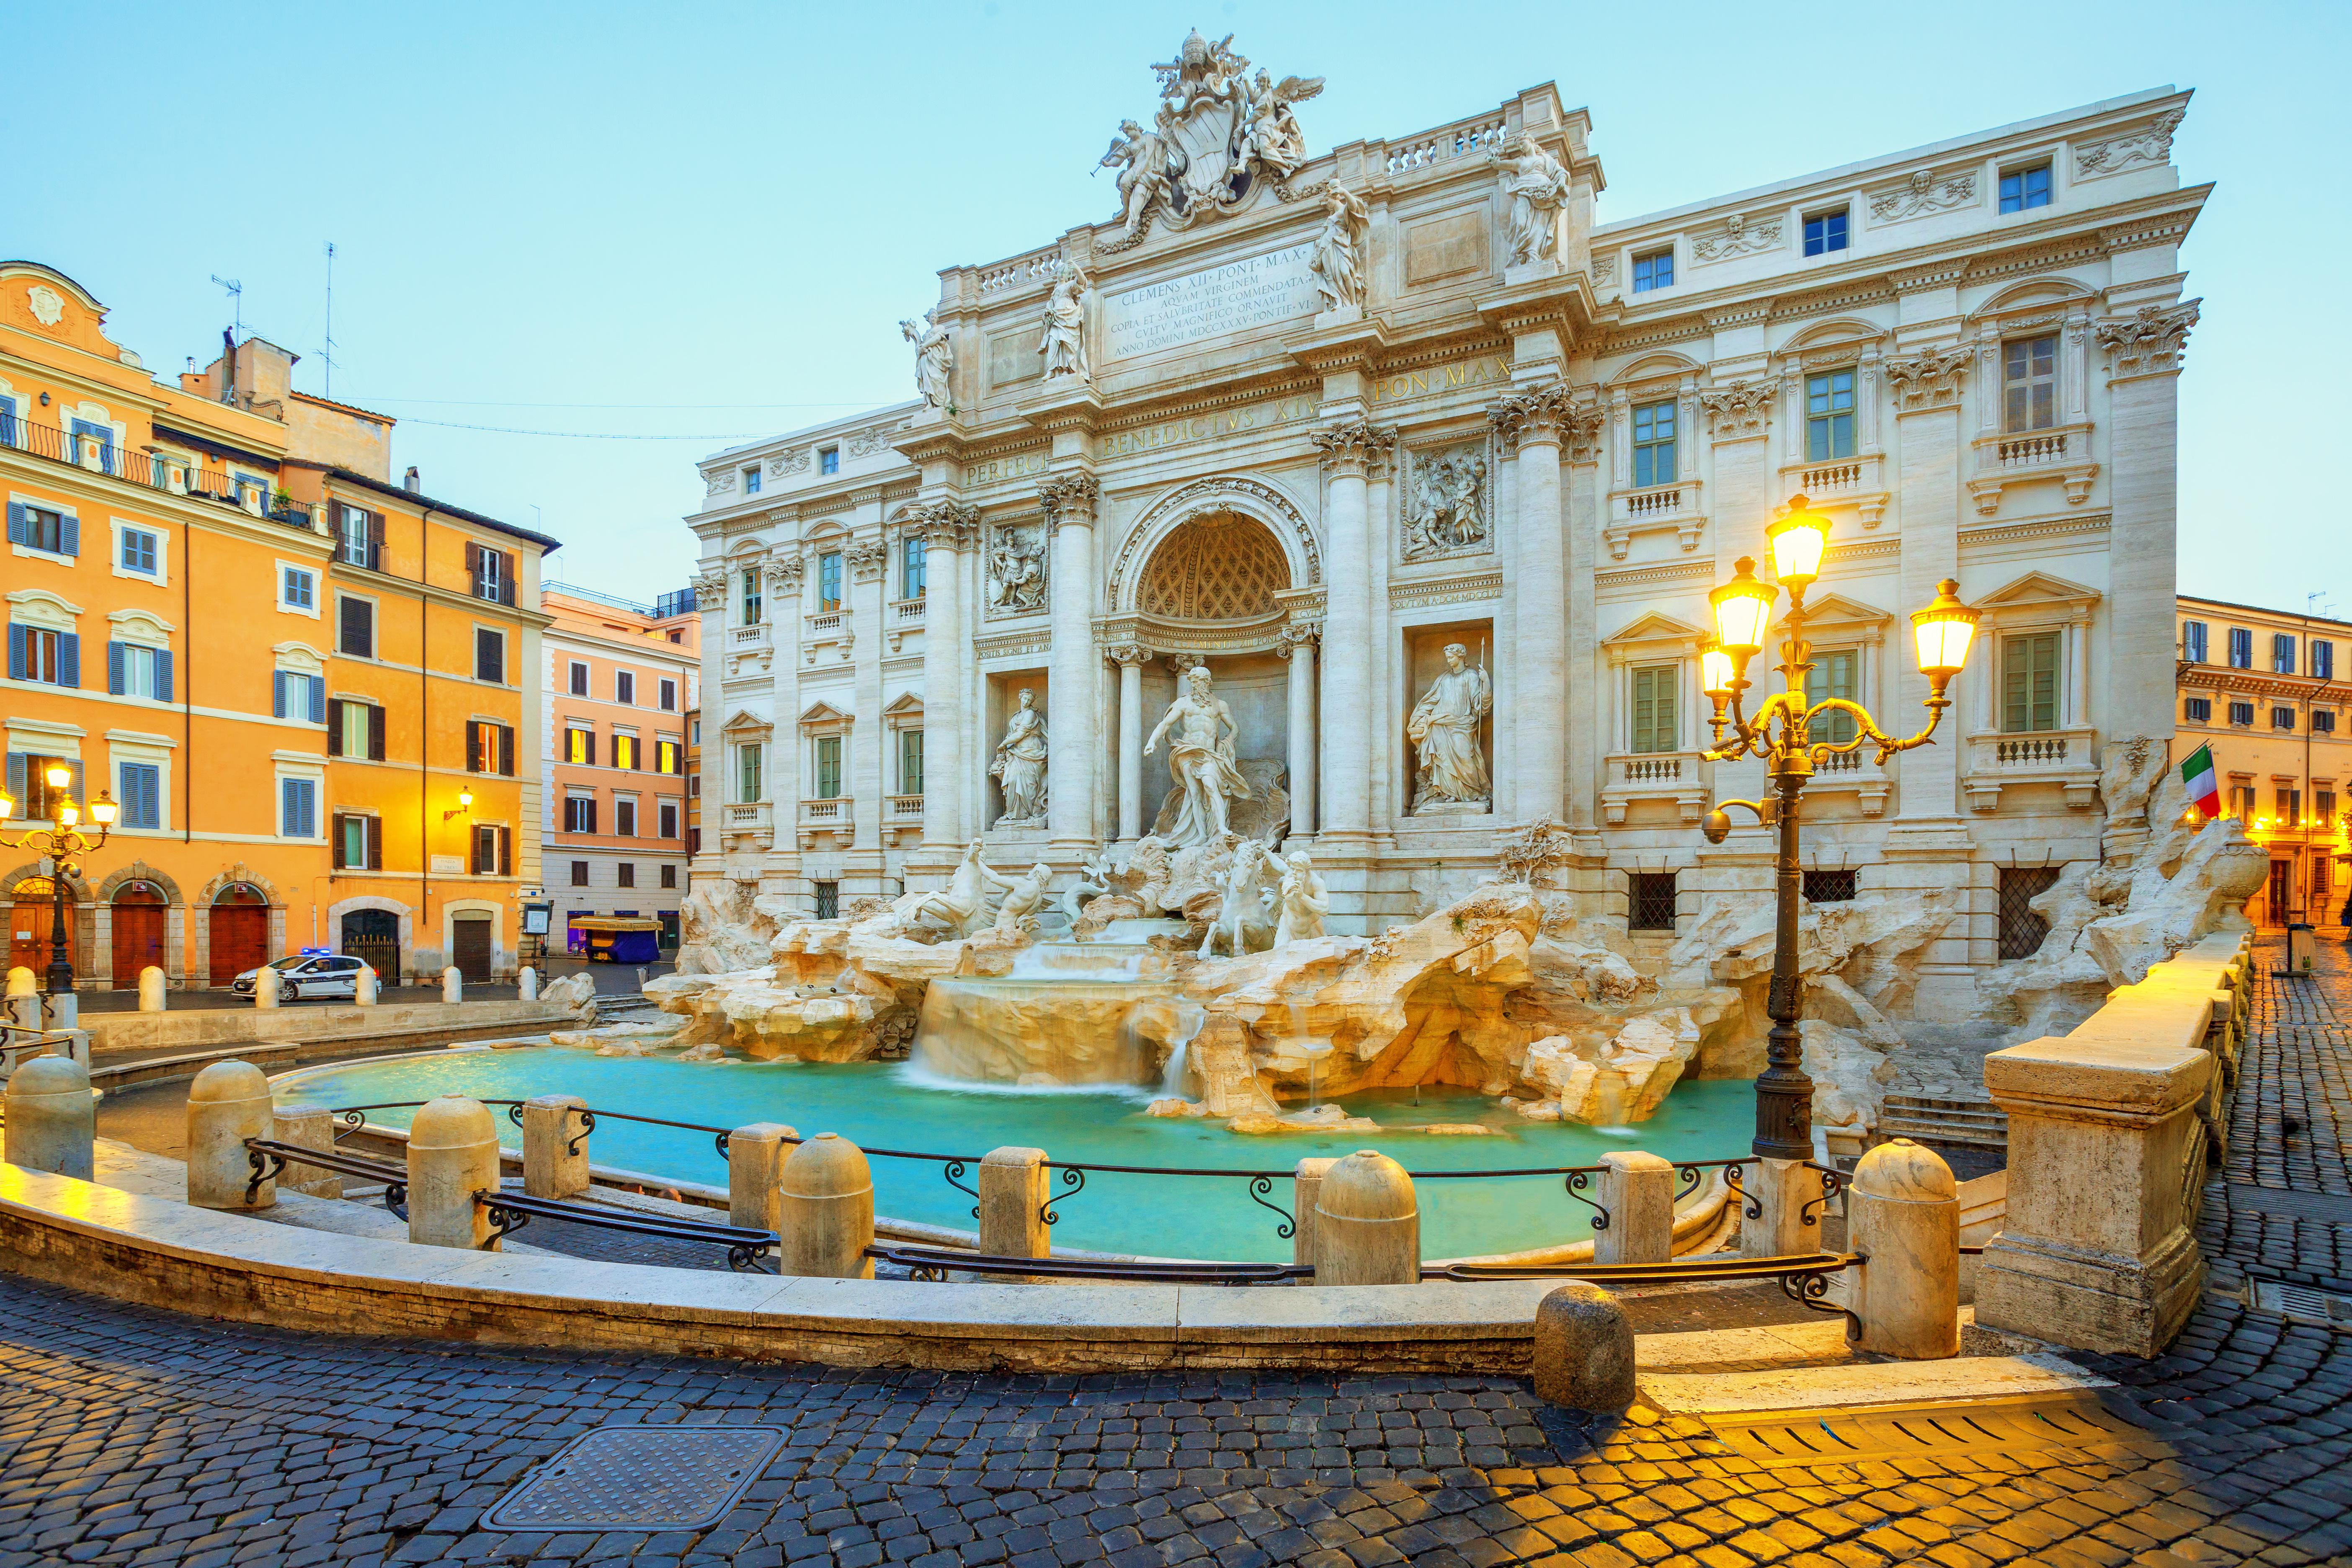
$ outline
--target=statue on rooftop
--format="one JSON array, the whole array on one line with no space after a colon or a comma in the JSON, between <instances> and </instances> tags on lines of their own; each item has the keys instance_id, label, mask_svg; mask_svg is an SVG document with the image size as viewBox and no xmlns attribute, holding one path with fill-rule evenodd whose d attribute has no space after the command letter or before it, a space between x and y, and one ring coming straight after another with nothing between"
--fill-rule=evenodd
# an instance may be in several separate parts
<instances>
[{"instance_id":1,"label":"statue on rooftop","mask_svg":"<svg viewBox=\"0 0 2352 1568\"><path fill-rule=\"evenodd\" d=\"M1513 132L1488 151L1487 157L1503 168L1507 176L1506 191L1510 200L1508 226L1511 252L1509 266L1553 258L1558 247L1558 215L1569 197L1570 183L1566 170L1549 153L1523 133Z\"/></svg>"},{"instance_id":2,"label":"statue on rooftop","mask_svg":"<svg viewBox=\"0 0 2352 1568\"><path fill-rule=\"evenodd\" d=\"M926 405L953 413L951 384L954 359L950 328L936 322L937 307L925 311L920 326L912 318L900 321L903 337L917 347L916 377L919 391Z\"/></svg>"},{"instance_id":3,"label":"statue on rooftop","mask_svg":"<svg viewBox=\"0 0 2352 1568\"><path fill-rule=\"evenodd\" d=\"M1044 376L1048 379L1069 374L1085 381L1090 374L1085 344L1084 295L1089 283L1082 271L1066 261L1056 264L1055 279L1044 318L1044 336L1040 351L1045 360Z\"/></svg>"}]
</instances>

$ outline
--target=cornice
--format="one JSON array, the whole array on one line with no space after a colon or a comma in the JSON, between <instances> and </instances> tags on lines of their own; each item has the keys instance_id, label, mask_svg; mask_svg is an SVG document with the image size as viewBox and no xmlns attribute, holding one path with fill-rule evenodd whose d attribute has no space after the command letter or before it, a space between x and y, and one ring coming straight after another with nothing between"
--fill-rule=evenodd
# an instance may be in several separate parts
<instances>
[{"instance_id":1,"label":"cornice","mask_svg":"<svg viewBox=\"0 0 2352 1568\"><path fill-rule=\"evenodd\" d=\"M66 491L123 513L142 511L162 521L173 521L278 548L313 551L322 556L333 552L333 540L324 533L272 523L236 508L152 489L115 476L37 458L20 448L0 446L0 474L47 489Z\"/></svg>"}]
</instances>

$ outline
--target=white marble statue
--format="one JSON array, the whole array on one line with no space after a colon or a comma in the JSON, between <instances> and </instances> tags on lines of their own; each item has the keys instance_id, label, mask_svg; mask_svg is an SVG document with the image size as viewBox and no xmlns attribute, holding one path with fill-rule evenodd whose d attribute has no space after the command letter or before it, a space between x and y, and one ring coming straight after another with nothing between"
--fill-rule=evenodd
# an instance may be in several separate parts
<instances>
[{"instance_id":1,"label":"white marble statue","mask_svg":"<svg viewBox=\"0 0 2352 1568\"><path fill-rule=\"evenodd\" d=\"M1214 920L1208 924L1197 957L1213 958L1221 944L1228 954L1236 958L1266 944L1269 935L1268 905L1272 901L1279 862L1258 840L1244 838L1235 842L1223 881L1222 898Z\"/></svg>"},{"instance_id":2,"label":"white marble statue","mask_svg":"<svg viewBox=\"0 0 2352 1568\"><path fill-rule=\"evenodd\" d=\"M1365 294L1360 264L1361 241L1368 221L1368 207L1362 199L1335 182L1328 189L1325 219L1314 240L1309 263L1325 311L1361 306Z\"/></svg>"},{"instance_id":3,"label":"white marble statue","mask_svg":"<svg viewBox=\"0 0 2352 1568\"><path fill-rule=\"evenodd\" d=\"M893 915L899 929L910 935L927 922L940 927L950 940L964 937L987 923L989 889L1010 890L1015 887L1015 879L1005 878L984 863L982 840L973 839L945 889L905 894L893 906Z\"/></svg>"},{"instance_id":4,"label":"white marble statue","mask_svg":"<svg viewBox=\"0 0 2352 1568\"><path fill-rule=\"evenodd\" d=\"M1057 264L1055 280L1043 320L1044 332L1040 352L1044 357L1045 379L1070 374L1084 380L1090 375L1084 338L1084 296L1088 282L1082 271L1066 263Z\"/></svg>"},{"instance_id":5,"label":"white marble statue","mask_svg":"<svg viewBox=\"0 0 2352 1568\"><path fill-rule=\"evenodd\" d=\"M992 616L1030 614L1044 609L1045 597L1045 543L1043 530L1034 526L1004 526L994 529L988 556L986 587L989 612Z\"/></svg>"},{"instance_id":6,"label":"white marble statue","mask_svg":"<svg viewBox=\"0 0 2352 1568\"><path fill-rule=\"evenodd\" d=\"M1000 781L1005 807L997 823L999 826L1041 823L1045 817L1047 799L1046 769L1048 748L1044 717L1035 709L1034 692L1024 689L1019 692L1018 708L1010 720L989 772Z\"/></svg>"},{"instance_id":7,"label":"white marble statue","mask_svg":"<svg viewBox=\"0 0 2352 1568\"><path fill-rule=\"evenodd\" d=\"M926 311L919 326L912 318L901 321L902 335L917 348L916 376L918 389L927 405L952 412L951 389L953 357L950 330L936 321L936 307Z\"/></svg>"},{"instance_id":8,"label":"white marble statue","mask_svg":"<svg viewBox=\"0 0 2352 1568\"><path fill-rule=\"evenodd\" d=\"M1057 902L1066 920L1075 927L1082 913L1084 906L1094 899L1109 894L1121 875L1105 848L1082 860L1071 884L1065 888Z\"/></svg>"},{"instance_id":9,"label":"white marble statue","mask_svg":"<svg viewBox=\"0 0 2352 1568\"><path fill-rule=\"evenodd\" d=\"M1228 705L1213 694L1210 673L1205 666L1196 666L1186 673L1177 697L1145 743L1144 755L1153 754L1163 736L1171 738L1169 766L1175 786L1182 792L1179 813L1165 837L1178 847L1198 845L1222 837L1229 829L1229 802L1252 798L1252 791L1236 765L1234 748L1237 729Z\"/></svg>"},{"instance_id":10,"label":"white marble statue","mask_svg":"<svg viewBox=\"0 0 2352 1568\"><path fill-rule=\"evenodd\" d=\"M1483 448L1474 445L1414 458L1404 518L1403 556L1410 561L1480 548L1486 543L1491 530L1485 505L1486 465Z\"/></svg>"},{"instance_id":11,"label":"white marble statue","mask_svg":"<svg viewBox=\"0 0 2352 1568\"><path fill-rule=\"evenodd\" d=\"M1035 933L1037 913L1045 902L1046 889L1052 875L1050 868L1041 863L1011 879L1004 897L996 910L992 929L1001 937Z\"/></svg>"},{"instance_id":12,"label":"white marble statue","mask_svg":"<svg viewBox=\"0 0 2352 1568\"><path fill-rule=\"evenodd\" d=\"M1506 171L1510 201L1509 235L1512 250L1510 266L1553 258L1558 245L1558 216L1570 191L1567 171L1549 153L1522 134L1515 132L1506 136L1487 155Z\"/></svg>"},{"instance_id":13,"label":"white marble statue","mask_svg":"<svg viewBox=\"0 0 2352 1568\"><path fill-rule=\"evenodd\" d=\"M1195 30L1185 38L1176 60L1153 67L1161 76L1163 126L1181 158L1178 178L1189 220L1193 209L1225 205L1233 199L1232 179L1238 167L1243 117L1247 101L1244 79L1249 62L1230 48L1232 34L1212 46Z\"/></svg>"},{"instance_id":14,"label":"white marble statue","mask_svg":"<svg viewBox=\"0 0 2352 1568\"><path fill-rule=\"evenodd\" d=\"M1277 83L1262 68L1246 89L1250 116L1244 141L1245 157L1264 177L1278 182L1286 178L1307 159L1305 140L1291 106L1318 95L1324 87L1324 78L1285 77Z\"/></svg>"},{"instance_id":15,"label":"white marble statue","mask_svg":"<svg viewBox=\"0 0 2352 1568\"><path fill-rule=\"evenodd\" d=\"M1467 664L1467 649L1461 644L1449 644L1443 652L1447 668L1432 681L1408 721L1407 734L1416 752L1414 815L1477 812L1488 810L1492 794L1490 775L1480 748L1479 727L1492 708L1492 684L1482 664L1475 668Z\"/></svg>"},{"instance_id":16,"label":"white marble statue","mask_svg":"<svg viewBox=\"0 0 2352 1568\"><path fill-rule=\"evenodd\" d=\"M1120 136L1115 137L1097 168L1118 166L1124 245L1139 241L1153 210L1171 203L1174 178L1184 167L1184 156L1168 135L1169 111L1163 105L1156 129L1148 131L1132 119L1122 121Z\"/></svg>"},{"instance_id":17,"label":"white marble statue","mask_svg":"<svg viewBox=\"0 0 2352 1568\"><path fill-rule=\"evenodd\" d=\"M1328 889L1323 879L1313 871L1308 853L1302 849L1289 855L1276 891L1279 912L1275 939L1276 947L1323 937L1330 902Z\"/></svg>"}]
</instances>

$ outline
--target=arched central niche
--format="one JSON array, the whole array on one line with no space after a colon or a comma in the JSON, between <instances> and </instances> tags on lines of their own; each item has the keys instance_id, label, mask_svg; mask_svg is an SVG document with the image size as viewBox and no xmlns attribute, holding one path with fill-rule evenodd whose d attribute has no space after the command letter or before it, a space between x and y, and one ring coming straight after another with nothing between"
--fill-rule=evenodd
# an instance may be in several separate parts
<instances>
[{"instance_id":1,"label":"arched central niche","mask_svg":"<svg viewBox=\"0 0 2352 1568\"><path fill-rule=\"evenodd\" d=\"M1171 532L1153 552L1139 585L1135 608L1144 616L1169 621L1213 623L1261 619L1276 612L1276 594L1292 586L1288 561L1275 536L1257 520L1232 510L1192 517Z\"/></svg>"}]
</instances>

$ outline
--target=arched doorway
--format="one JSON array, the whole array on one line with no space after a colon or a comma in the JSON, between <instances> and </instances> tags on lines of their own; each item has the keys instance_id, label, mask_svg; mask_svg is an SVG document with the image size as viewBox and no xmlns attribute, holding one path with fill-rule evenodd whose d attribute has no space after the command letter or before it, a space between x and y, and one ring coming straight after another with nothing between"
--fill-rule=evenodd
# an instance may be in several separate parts
<instances>
[{"instance_id":1,"label":"arched doorway","mask_svg":"<svg viewBox=\"0 0 2352 1568\"><path fill-rule=\"evenodd\" d=\"M168 900L163 889L153 882L135 879L116 889L111 900L113 986L117 989L137 989L141 972L147 966L168 968L164 957L164 933Z\"/></svg>"},{"instance_id":2,"label":"arched doorway","mask_svg":"<svg viewBox=\"0 0 2352 1568\"><path fill-rule=\"evenodd\" d=\"M362 959L376 972L381 984L390 986L401 983L401 953L398 914L386 910L360 910L348 911L341 917L339 950L343 955Z\"/></svg>"},{"instance_id":3,"label":"arched doorway","mask_svg":"<svg viewBox=\"0 0 2352 1568\"><path fill-rule=\"evenodd\" d=\"M207 911L211 984L218 988L229 985L240 973L259 967L268 959L268 906L265 895L247 883L234 883L221 889Z\"/></svg>"},{"instance_id":4,"label":"arched doorway","mask_svg":"<svg viewBox=\"0 0 2352 1568\"><path fill-rule=\"evenodd\" d=\"M49 878L37 876L22 879L12 889L9 921L9 968L28 968L38 977L44 977L52 956L53 889ZM66 912L69 958L75 951L74 908L69 887Z\"/></svg>"}]
</instances>

